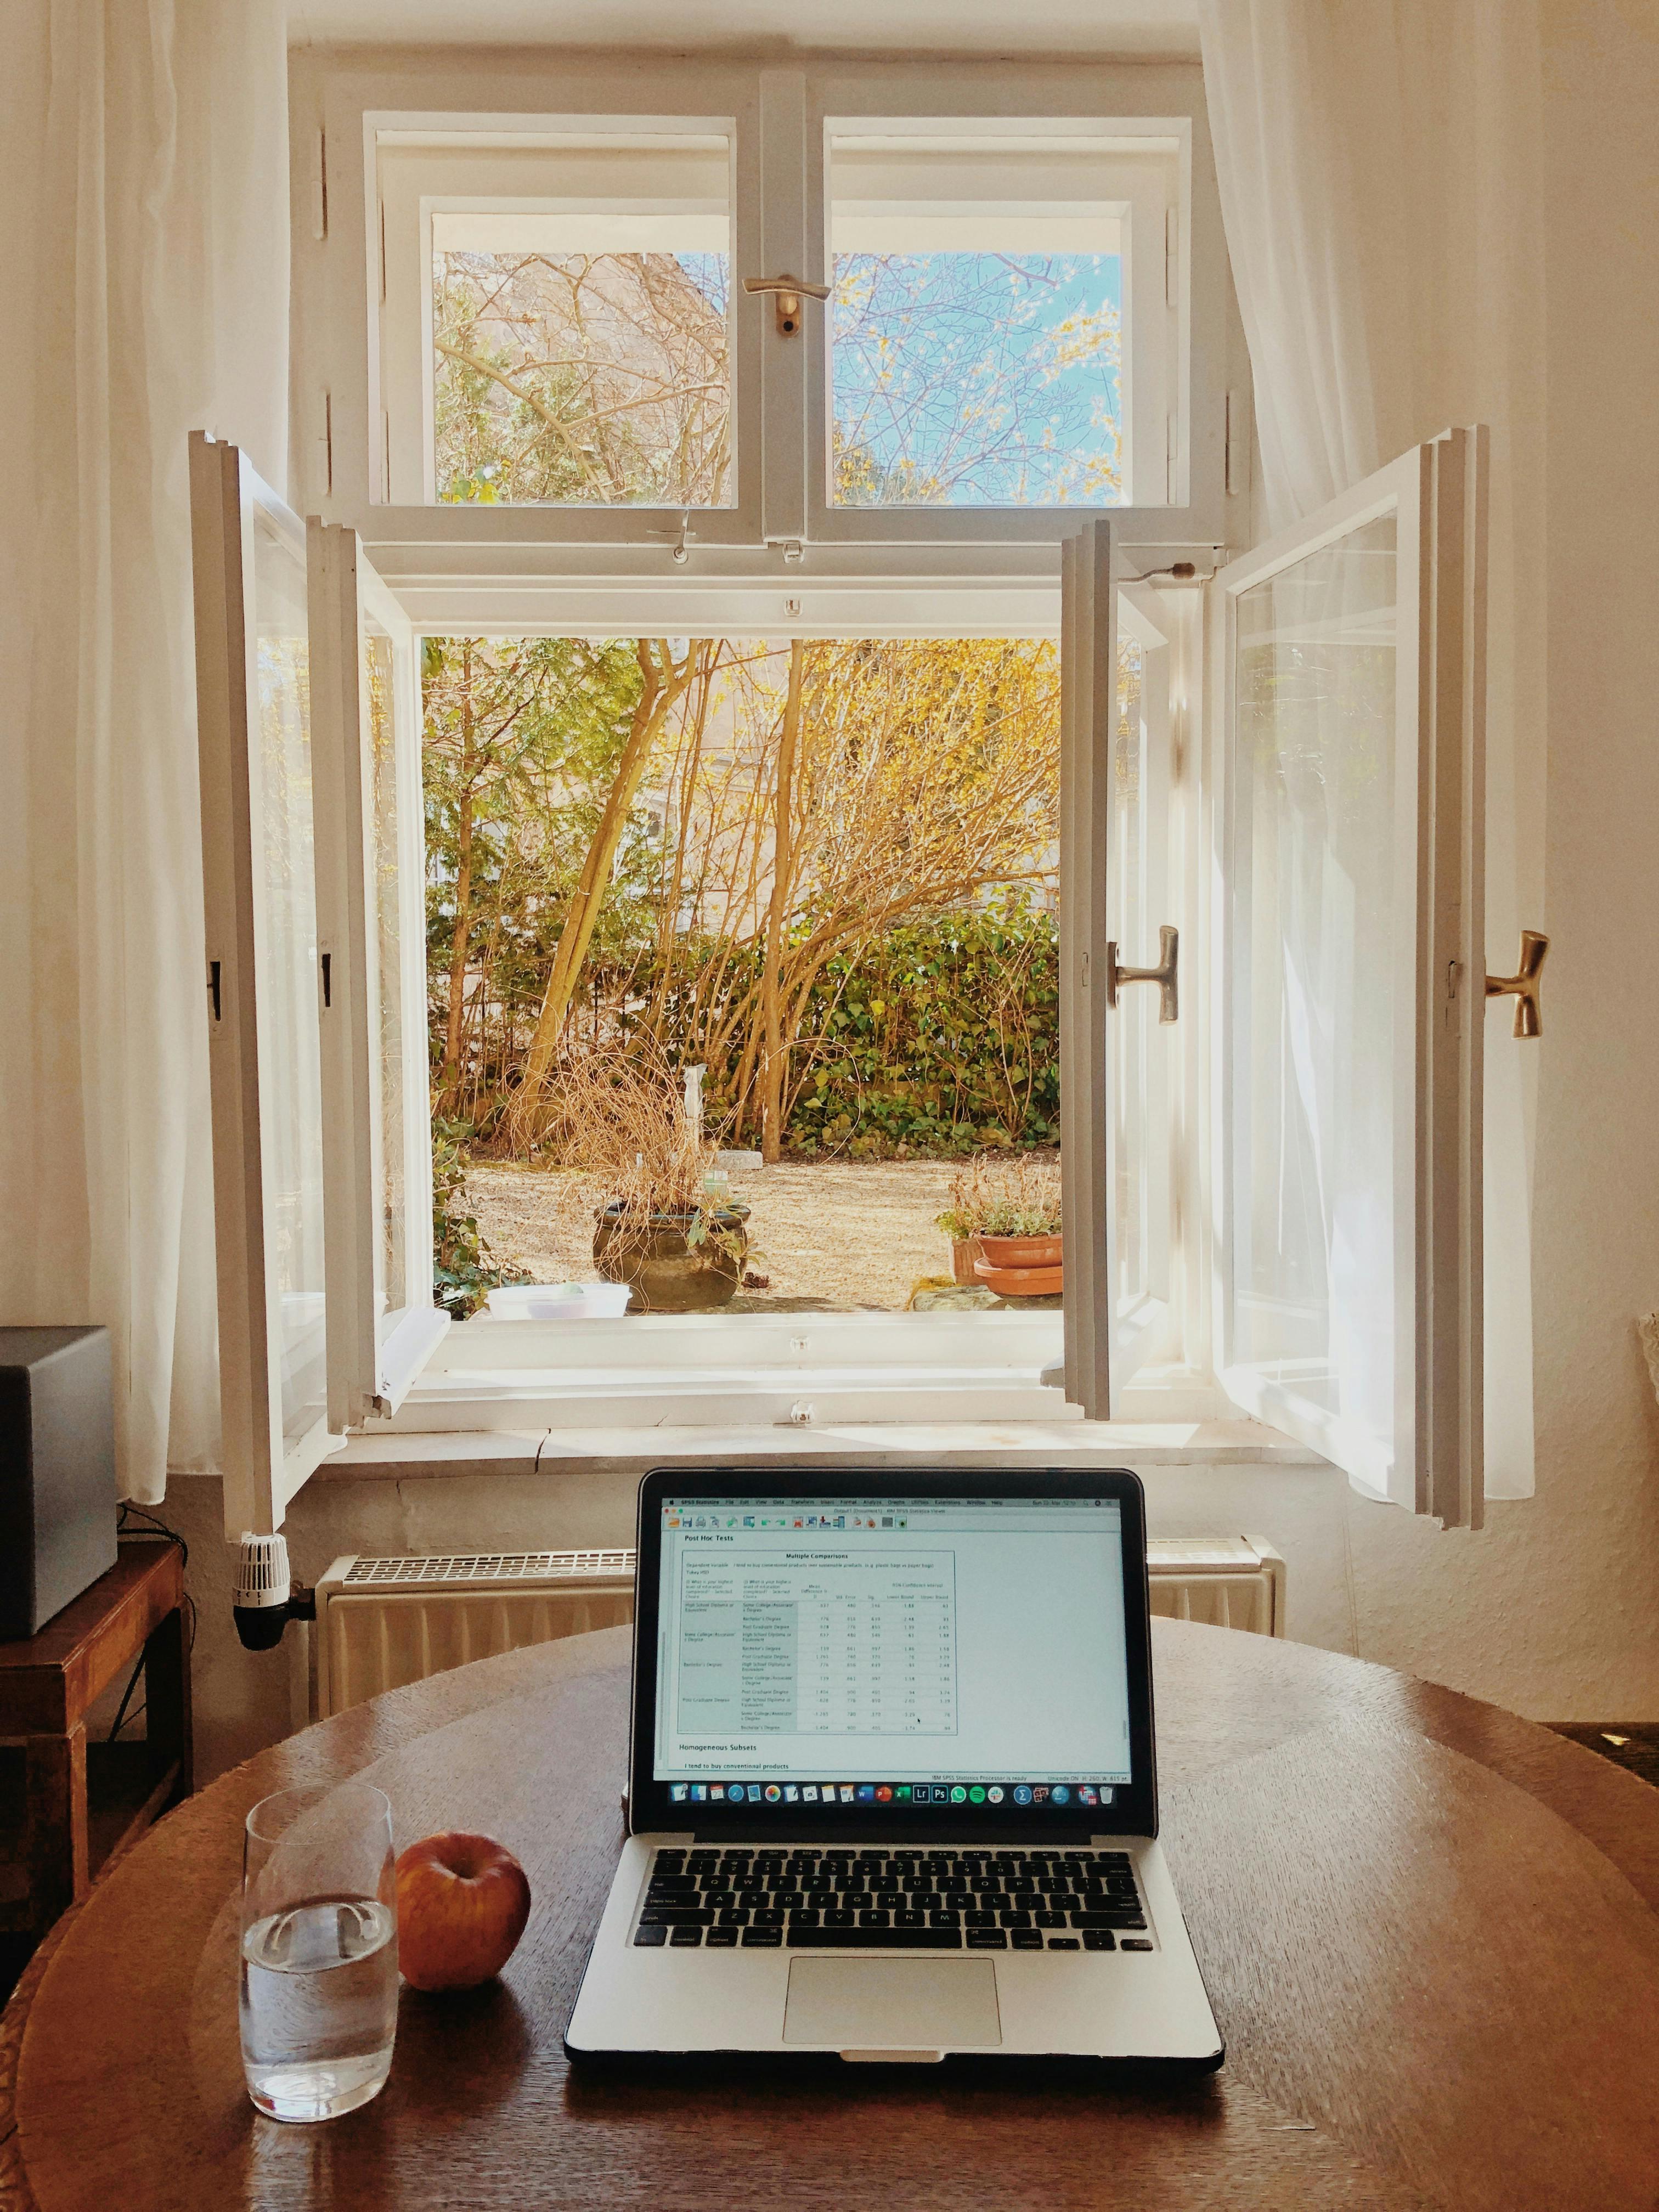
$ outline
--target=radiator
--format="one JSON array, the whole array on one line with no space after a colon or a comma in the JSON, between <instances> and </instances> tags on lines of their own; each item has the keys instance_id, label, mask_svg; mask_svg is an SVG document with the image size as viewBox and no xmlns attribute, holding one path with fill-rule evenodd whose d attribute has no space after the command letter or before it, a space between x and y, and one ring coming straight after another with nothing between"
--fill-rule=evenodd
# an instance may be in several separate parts
<instances>
[{"instance_id":1,"label":"radiator","mask_svg":"<svg viewBox=\"0 0 1659 2212\"><path fill-rule=\"evenodd\" d=\"M632 1622L635 1553L621 1549L388 1558L343 1557L336 1560L317 1586L311 1707L313 1717L326 1717L379 1693L481 1658L574 1634Z\"/></svg>"},{"instance_id":2,"label":"radiator","mask_svg":"<svg viewBox=\"0 0 1659 2212\"><path fill-rule=\"evenodd\" d=\"M1148 1557L1151 1607L1153 1614L1285 1637L1285 1567L1282 1557L1261 1537L1149 1538Z\"/></svg>"},{"instance_id":3,"label":"radiator","mask_svg":"<svg viewBox=\"0 0 1659 2212\"><path fill-rule=\"evenodd\" d=\"M635 1556L632 1549L382 1558L346 1556L336 1560L317 1585L311 1715L325 1718L377 1694L480 1658L632 1620ZM1148 1546L1152 1612L1271 1635L1284 1635L1284 1562L1261 1538L1152 1539Z\"/></svg>"}]
</instances>

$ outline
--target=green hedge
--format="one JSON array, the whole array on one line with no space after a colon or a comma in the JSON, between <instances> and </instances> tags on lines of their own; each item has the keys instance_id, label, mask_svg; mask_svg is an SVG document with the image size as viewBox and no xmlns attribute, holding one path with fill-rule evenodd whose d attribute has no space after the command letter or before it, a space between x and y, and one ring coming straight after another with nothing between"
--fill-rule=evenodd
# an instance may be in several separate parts
<instances>
[{"instance_id":1,"label":"green hedge","mask_svg":"<svg viewBox=\"0 0 1659 2212\"><path fill-rule=\"evenodd\" d=\"M897 928L825 968L811 998L794 1067L799 1085L787 1127L791 1148L808 1153L833 1149L863 1157L905 1146L930 1152L965 1152L990 1145L1048 1146L1059 1139L1058 951L1054 917L1012 901L1002 908L928 919Z\"/></svg>"}]
</instances>

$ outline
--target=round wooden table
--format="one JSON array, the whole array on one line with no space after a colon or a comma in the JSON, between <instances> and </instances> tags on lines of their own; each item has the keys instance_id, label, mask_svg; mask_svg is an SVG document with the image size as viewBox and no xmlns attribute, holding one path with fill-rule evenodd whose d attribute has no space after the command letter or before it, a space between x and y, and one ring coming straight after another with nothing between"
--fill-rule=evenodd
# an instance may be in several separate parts
<instances>
[{"instance_id":1,"label":"round wooden table","mask_svg":"<svg viewBox=\"0 0 1659 2212\"><path fill-rule=\"evenodd\" d=\"M187 2207L651 2208L651 2212L905 2206L1211 2208L1232 2212L1432 2206L1600 2212L1656 2204L1659 2172L1659 1793L1569 1742L1479 1703L1326 1651L1188 1624L1154 1622L1163 1831L1229 2053L1220 2075L1179 2087L920 2076L914 2068L777 2079L596 2079L568 2069L560 2039L620 1844L629 1632L613 1630L459 1668L311 1729L228 1775L177 1810L125 1856L48 1940L0 2031L0 2204L55 2212ZM404 1991L393 2075L380 2100L332 2125L284 2128L254 2115L242 2090L234 1994L241 1825L247 1805L276 1788L356 1773L389 1792L401 1844L437 1827L479 1827L504 1839L526 1863L536 1899L527 1933L501 1984L459 2001Z\"/></svg>"}]
</instances>

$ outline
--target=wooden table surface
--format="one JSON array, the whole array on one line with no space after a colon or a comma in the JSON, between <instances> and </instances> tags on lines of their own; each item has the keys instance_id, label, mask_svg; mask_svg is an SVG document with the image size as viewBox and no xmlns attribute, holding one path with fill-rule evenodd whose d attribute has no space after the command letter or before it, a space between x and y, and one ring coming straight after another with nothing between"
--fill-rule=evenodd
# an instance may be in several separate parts
<instances>
[{"instance_id":1,"label":"wooden table surface","mask_svg":"<svg viewBox=\"0 0 1659 2212\"><path fill-rule=\"evenodd\" d=\"M866 2071L803 2079L595 2080L568 2068L560 2039L619 1845L629 1632L612 1630L478 1663L376 1699L264 1753L180 1807L118 1863L48 1942L0 2028L0 2204L47 2212L149 2212L151 2207L651 2208L779 2207L1213 2208L1237 2212L1460 2206L1506 2212L1651 2212L1659 2183L1659 1793L1573 1744L1477 1702L1313 1648L1162 1620L1153 1623L1164 1836L1229 2053L1220 2075L1172 2089ZM376 2103L328 2127L282 2127L254 2115L241 2085L234 1996L241 1817L273 1789L357 1773L389 1792L401 1845L437 1827L479 1827L505 1840L526 1863L536 1898L529 1929L501 1984L457 2002L404 1990L392 2078Z\"/></svg>"}]
</instances>

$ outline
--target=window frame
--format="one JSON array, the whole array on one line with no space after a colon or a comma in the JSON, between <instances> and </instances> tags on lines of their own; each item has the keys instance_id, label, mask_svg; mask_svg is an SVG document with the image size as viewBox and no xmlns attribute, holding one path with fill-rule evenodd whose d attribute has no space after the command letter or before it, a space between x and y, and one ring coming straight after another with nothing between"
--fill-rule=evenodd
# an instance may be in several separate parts
<instances>
[{"instance_id":1,"label":"window frame","mask_svg":"<svg viewBox=\"0 0 1659 2212\"><path fill-rule=\"evenodd\" d=\"M422 629L582 630L602 590L645 588L662 603L683 602L686 587L746 592L767 603L746 618L776 631L786 606L811 594L818 623L846 627L825 603L861 593L876 613L895 586L924 602L934 585L1035 595L1057 582L1060 544L1091 512L1110 514L1121 539L1208 564L1213 550L1248 535L1248 361L1231 284L1197 63L1038 64L806 61L785 70L749 62L606 62L544 49L513 69L473 48L377 55L295 55L290 107L295 181L295 299L300 449L307 454L307 503L356 527L382 575ZM1186 340L1178 349L1181 503L1103 509L823 509L823 534L812 535L809 404L825 357L822 315L813 303L802 335L784 339L772 328L770 302L741 294L751 268L809 275L809 198L823 193L822 164L809 159L809 115L1087 116L1187 134L1190 213L1174 240ZM368 282L370 251L378 252L372 132L398 118L465 116L477 125L571 117L736 118L739 185L734 214L743 232L750 139L765 185L757 251L745 231L732 240L736 507L695 512L685 563L677 562L680 509L386 505L371 363L378 352L380 304ZM756 347L764 397L752 399L744 362ZM919 630L927 621L921 605L896 627ZM1030 626L1003 611L1004 629Z\"/></svg>"},{"instance_id":2,"label":"window frame","mask_svg":"<svg viewBox=\"0 0 1659 2212\"><path fill-rule=\"evenodd\" d=\"M816 545L1044 544L1064 539L1088 519L1187 514L1194 507L1190 447L1191 261L1194 116L1112 108L1104 114L1079 116L1075 88L1048 76L1017 72L1013 93L946 70L897 73L872 82L863 74L810 73L807 81L808 186L802 261L815 282L833 283L832 208L833 141L847 125L881 125L925 138L949 125L979 124L992 136L1012 136L1020 123L1111 141L1172 141L1173 192L1137 168L1127 153L1120 194L1131 229L1122 312L1133 349L1122 364L1132 491L1147 492L1162 475L1165 497L1133 499L1111 507L842 507L832 502L833 356L830 303L808 318L803 369L807 386L805 538ZM1137 387L1157 382L1150 405L1137 404Z\"/></svg>"}]
</instances>

